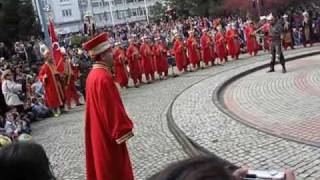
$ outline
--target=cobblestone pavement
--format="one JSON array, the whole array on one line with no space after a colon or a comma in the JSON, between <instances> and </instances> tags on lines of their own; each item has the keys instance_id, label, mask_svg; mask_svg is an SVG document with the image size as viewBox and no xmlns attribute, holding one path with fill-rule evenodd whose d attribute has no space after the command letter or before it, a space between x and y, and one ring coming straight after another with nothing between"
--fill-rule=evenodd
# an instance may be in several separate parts
<instances>
[{"instance_id":1,"label":"cobblestone pavement","mask_svg":"<svg viewBox=\"0 0 320 180\"><path fill-rule=\"evenodd\" d=\"M226 107L244 121L248 122L257 128L262 129L274 134L320 147L320 60L320 56L315 56L288 63L287 66L290 72L284 75L277 73L266 74L264 69L239 79L227 87L223 95Z\"/></svg>"},{"instance_id":2,"label":"cobblestone pavement","mask_svg":"<svg viewBox=\"0 0 320 180\"><path fill-rule=\"evenodd\" d=\"M132 88L121 91L122 97L127 110L135 125L135 137L128 142L129 149L134 169L136 180L144 179L157 172L169 163L185 158L186 156L181 147L176 141L168 129L166 115L167 110L173 99L191 85L229 69L236 69L240 67L259 62L270 55L263 55L249 59L245 54L240 61L229 63L224 66L219 66L202 70L196 72L184 74L177 78L171 78L165 81L157 81L150 85L145 85L138 89ZM48 119L44 121L32 124L33 132L33 136L36 142L42 144L45 148L52 164L55 173L58 179L69 180L67 179L78 180L85 179L84 146L84 128L83 107L58 118ZM201 136L206 137L210 144L215 138L211 136L213 131L209 131L208 127L215 129L214 124L209 125L202 129L204 133L198 127L199 123L192 120L194 114L200 116L197 110L189 112L187 105L196 101L194 100L181 105L188 110L183 110L182 115L192 115L185 120L179 120L180 124L191 123L191 135L196 129L201 132L199 139L206 140ZM295 52L310 51L319 47L313 47L315 48L301 49L289 52ZM211 118L213 109L207 109ZM229 120L231 124L239 124L233 120ZM201 92L197 90L195 94L202 96ZM248 131L245 125L241 131ZM207 87L203 87L202 90L209 91ZM227 143L220 147L229 147ZM268 136L263 133L259 136ZM257 141L262 139L258 137ZM251 158L246 161L250 162ZM209 143L205 141L203 144ZM223 156L223 153L218 154ZM209 102L212 101L205 99Z\"/></svg>"},{"instance_id":3,"label":"cobblestone pavement","mask_svg":"<svg viewBox=\"0 0 320 180\"><path fill-rule=\"evenodd\" d=\"M309 179L316 180L320 179L320 149L316 147L291 141L274 136L268 134L249 127L239 122L227 115L218 108L217 103L213 101L213 96L218 88L228 79L243 72L266 63L262 61L257 61L247 65L238 66L236 65L231 65L225 71L212 73L210 77L194 85L182 93L176 100L173 105L172 114L174 119L177 124L186 134L191 139L217 155L230 161L240 166L245 165L259 169L277 169L290 168L296 171L298 175L298 179ZM295 56L296 51L290 51L285 57ZM289 73L284 76L289 76L299 69L289 69ZM280 76L283 74L277 74Z\"/></svg>"}]
</instances>

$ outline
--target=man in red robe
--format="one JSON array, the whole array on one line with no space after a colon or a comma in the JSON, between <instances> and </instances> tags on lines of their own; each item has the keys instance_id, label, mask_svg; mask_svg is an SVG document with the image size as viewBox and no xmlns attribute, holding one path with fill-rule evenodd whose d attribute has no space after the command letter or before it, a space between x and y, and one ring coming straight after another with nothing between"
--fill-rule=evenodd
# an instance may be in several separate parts
<instances>
[{"instance_id":1,"label":"man in red robe","mask_svg":"<svg viewBox=\"0 0 320 180\"><path fill-rule=\"evenodd\" d=\"M113 64L113 52L106 33L102 33L91 40L83 44L84 49L88 51L90 55L96 62L88 76L86 84L86 109L85 132L86 156L86 172L87 180L133 180L133 173L128 151L126 146L126 142L132 135L133 124L128 116L123 105L120 95L112 77L111 71Z\"/></svg>"},{"instance_id":2,"label":"man in red robe","mask_svg":"<svg viewBox=\"0 0 320 180\"><path fill-rule=\"evenodd\" d=\"M227 44L229 55L230 55L232 59L237 59L239 58L240 50L240 45L238 32L235 28L235 25L229 24L226 33L226 38Z\"/></svg>"},{"instance_id":3,"label":"man in red robe","mask_svg":"<svg viewBox=\"0 0 320 180\"><path fill-rule=\"evenodd\" d=\"M248 25L245 29L245 33L247 45L247 49L249 54L252 55L256 56L258 52L259 49L258 44L256 37L256 33L253 26L253 22L252 21L248 21Z\"/></svg>"},{"instance_id":4,"label":"man in red robe","mask_svg":"<svg viewBox=\"0 0 320 180\"><path fill-rule=\"evenodd\" d=\"M129 39L129 46L126 52L126 55L128 59L128 63L130 71L130 75L133 80L135 87L139 87L139 83L140 85L142 81L142 73L140 61L140 56L139 51L135 44L135 40L132 38L133 39Z\"/></svg>"},{"instance_id":5,"label":"man in red robe","mask_svg":"<svg viewBox=\"0 0 320 180\"><path fill-rule=\"evenodd\" d=\"M150 41L148 37L146 36L144 36L142 37L143 43L140 48L140 53L142 58L141 61L144 72L147 82L147 83L151 83L152 80L154 80L154 76L153 61L153 54L152 50L150 46Z\"/></svg>"},{"instance_id":6,"label":"man in red robe","mask_svg":"<svg viewBox=\"0 0 320 180\"><path fill-rule=\"evenodd\" d=\"M122 88L124 87L128 88L128 74L126 64L125 65L126 58L124 50L121 48L121 44L120 42L116 42L113 56L114 54L114 64L115 76L115 80Z\"/></svg>"},{"instance_id":7,"label":"man in red robe","mask_svg":"<svg viewBox=\"0 0 320 180\"><path fill-rule=\"evenodd\" d=\"M71 104L73 100L75 102L77 106L80 106L81 105L79 101L80 97L76 88L75 82L76 82L80 74L78 68L74 66L70 59L66 54L62 53L64 58L64 85L65 101L66 109L69 110L71 109Z\"/></svg>"},{"instance_id":8,"label":"man in red robe","mask_svg":"<svg viewBox=\"0 0 320 180\"><path fill-rule=\"evenodd\" d=\"M222 31L222 27L220 26L217 27L218 32L215 35L215 42L216 52L218 57L220 61L220 64L224 64L227 60L227 55L226 42L225 37Z\"/></svg>"},{"instance_id":9,"label":"man in red robe","mask_svg":"<svg viewBox=\"0 0 320 180\"><path fill-rule=\"evenodd\" d=\"M63 104L64 97L63 90L62 88L59 80L60 76L58 71L57 71L52 58L51 51L46 48L43 53L44 58L45 62L40 69L38 77L39 79L43 84L45 91L45 95L46 105L54 111L54 116L57 117L61 114L60 108Z\"/></svg>"},{"instance_id":10,"label":"man in red robe","mask_svg":"<svg viewBox=\"0 0 320 180\"><path fill-rule=\"evenodd\" d=\"M201 44L202 58L206 66L208 66L210 61L211 61L211 64L214 65L214 58L213 51L212 40L208 33L207 29L203 29L202 32L203 33L201 37Z\"/></svg>"},{"instance_id":11,"label":"man in red robe","mask_svg":"<svg viewBox=\"0 0 320 180\"><path fill-rule=\"evenodd\" d=\"M267 21L263 21L262 30L262 31L264 35L263 39L264 43L263 46L264 44L264 51L269 51L270 49L270 37L269 33L270 27L270 23ZM263 19L266 19L266 17L263 17Z\"/></svg>"},{"instance_id":12,"label":"man in red robe","mask_svg":"<svg viewBox=\"0 0 320 180\"><path fill-rule=\"evenodd\" d=\"M188 55L191 65L192 63L193 69L194 70L195 70L200 67L200 53L198 47L199 47L195 37L194 36L194 31L189 31L189 38L187 39L187 43Z\"/></svg>"},{"instance_id":13,"label":"man in red robe","mask_svg":"<svg viewBox=\"0 0 320 180\"><path fill-rule=\"evenodd\" d=\"M160 37L156 37L158 38L155 38L154 52L155 56L157 71L160 77L160 79L166 79L168 76L168 65L167 54L167 50L166 46L162 43L161 42Z\"/></svg>"},{"instance_id":14,"label":"man in red robe","mask_svg":"<svg viewBox=\"0 0 320 180\"><path fill-rule=\"evenodd\" d=\"M178 71L182 72L184 70L186 73L188 64L187 61L186 56L184 43L181 40L181 36L177 33L173 36L175 36L173 48L173 53L175 57L176 61L176 66L178 70Z\"/></svg>"}]
</instances>

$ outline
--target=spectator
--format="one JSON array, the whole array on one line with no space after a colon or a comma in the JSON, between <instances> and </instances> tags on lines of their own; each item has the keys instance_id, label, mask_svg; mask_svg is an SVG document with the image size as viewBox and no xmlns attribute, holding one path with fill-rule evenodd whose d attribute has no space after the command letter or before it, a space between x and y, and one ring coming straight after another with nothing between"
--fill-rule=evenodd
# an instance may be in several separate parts
<instances>
[{"instance_id":1,"label":"spectator","mask_svg":"<svg viewBox=\"0 0 320 180\"><path fill-rule=\"evenodd\" d=\"M50 163L45 151L42 146L34 143L20 142L18 143L14 143L6 146L0 149L0 159L1 179L8 180L54 180L56 179L53 174Z\"/></svg>"},{"instance_id":2,"label":"spectator","mask_svg":"<svg viewBox=\"0 0 320 180\"><path fill-rule=\"evenodd\" d=\"M13 109L6 113L5 125L4 127L5 135L6 135L12 139L15 139L19 137L19 135L26 133L29 134L31 131L30 127L30 123L26 116L24 115L19 114L16 110L17 109Z\"/></svg>"},{"instance_id":3,"label":"spectator","mask_svg":"<svg viewBox=\"0 0 320 180\"><path fill-rule=\"evenodd\" d=\"M4 96L6 104L10 107L17 107L20 111L22 105L25 103L21 101L18 95L19 94L22 92L22 85L20 84L15 83L13 80L13 75L11 71L12 70L7 70L3 72L2 77L2 92Z\"/></svg>"},{"instance_id":4,"label":"spectator","mask_svg":"<svg viewBox=\"0 0 320 180\"><path fill-rule=\"evenodd\" d=\"M45 118L50 117L52 113L51 112L48 107L47 107L41 103L35 98L34 99L33 97L31 106L32 108L32 112L37 116L35 117L41 118Z\"/></svg>"},{"instance_id":5,"label":"spectator","mask_svg":"<svg viewBox=\"0 0 320 180\"><path fill-rule=\"evenodd\" d=\"M222 161L217 159L216 157L195 157L195 158L184 160L180 162L170 165L162 171L148 179L151 180L242 180L247 174L248 168L233 169L236 167L234 165L229 165ZM295 177L292 171L286 171L286 180L295 180Z\"/></svg>"},{"instance_id":6,"label":"spectator","mask_svg":"<svg viewBox=\"0 0 320 180\"><path fill-rule=\"evenodd\" d=\"M0 119L2 115L3 116L4 116L7 110L7 105L5 101L4 96L2 92L2 88L0 90ZM0 79L0 87L2 87L2 81ZM2 76L2 71L0 71L0 76Z\"/></svg>"}]
</instances>

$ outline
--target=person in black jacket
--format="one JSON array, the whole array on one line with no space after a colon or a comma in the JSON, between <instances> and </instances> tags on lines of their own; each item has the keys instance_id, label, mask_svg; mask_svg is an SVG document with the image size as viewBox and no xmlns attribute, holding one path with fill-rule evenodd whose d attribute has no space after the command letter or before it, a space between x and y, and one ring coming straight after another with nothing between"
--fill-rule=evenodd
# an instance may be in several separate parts
<instances>
[{"instance_id":1,"label":"person in black jacket","mask_svg":"<svg viewBox=\"0 0 320 180\"><path fill-rule=\"evenodd\" d=\"M271 54L272 56L270 64L270 70L267 72L273 72L275 71L274 69L276 57L280 62L280 63L282 66L282 72L285 73L286 73L285 61L284 56L282 50L282 37L284 30L284 21L283 23L282 19L276 19L270 14L267 19L270 21L271 26L269 31L271 40Z\"/></svg>"}]
</instances>

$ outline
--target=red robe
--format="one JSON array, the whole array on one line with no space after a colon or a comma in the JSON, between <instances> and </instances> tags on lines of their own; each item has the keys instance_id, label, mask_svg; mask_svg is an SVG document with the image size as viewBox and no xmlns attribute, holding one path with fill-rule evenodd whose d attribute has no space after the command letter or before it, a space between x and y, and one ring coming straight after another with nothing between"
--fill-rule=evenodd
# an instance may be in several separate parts
<instances>
[{"instance_id":1,"label":"red robe","mask_svg":"<svg viewBox=\"0 0 320 180\"><path fill-rule=\"evenodd\" d=\"M71 107L71 103L73 99L77 105L78 104L79 104L79 97L75 84L76 81L79 76L79 71L76 67L72 65L70 61L66 60L67 61L64 61L65 68L64 66L65 76L65 92L64 90L65 96L65 101L67 106L70 107Z\"/></svg>"},{"instance_id":2,"label":"red robe","mask_svg":"<svg viewBox=\"0 0 320 180\"><path fill-rule=\"evenodd\" d=\"M228 51L231 56L231 58L236 58L237 60L240 53L240 43L238 37L238 33L237 31L233 29L229 29L226 33L226 39L227 43Z\"/></svg>"},{"instance_id":3,"label":"red robe","mask_svg":"<svg viewBox=\"0 0 320 180\"><path fill-rule=\"evenodd\" d=\"M186 58L183 42L180 41L182 40L175 40L173 48L173 53L175 57L176 61L176 65L178 70L181 71L184 69L186 69L188 64Z\"/></svg>"},{"instance_id":4,"label":"red robe","mask_svg":"<svg viewBox=\"0 0 320 180\"><path fill-rule=\"evenodd\" d=\"M142 64L143 70L145 74L147 80L150 81L150 75L153 81L154 77L153 60L153 54L151 48L148 44L144 43L143 43L140 48L140 51L142 59Z\"/></svg>"},{"instance_id":5,"label":"red robe","mask_svg":"<svg viewBox=\"0 0 320 180\"><path fill-rule=\"evenodd\" d=\"M214 57L213 52L212 42L210 37L206 34L203 34L201 38L201 44L202 58L205 64L208 65L209 61L213 61Z\"/></svg>"},{"instance_id":6,"label":"red robe","mask_svg":"<svg viewBox=\"0 0 320 180\"><path fill-rule=\"evenodd\" d=\"M115 77L115 81L122 87L126 87L128 84L128 74L125 63L125 56L124 52L121 48L117 48L115 49L114 50L114 54L113 52L114 59Z\"/></svg>"},{"instance_id":7,"label":"red robe","mask_svg":"<svg viewBox=\"0 0 320 180\"><path fill-rule=\"evenodd\" d=\"M259 48L258 45L256 38L256 36L254 34L254 30L252 26L249 26L245 28L245 33L247 44L247 48L250 55L256 55L258 51Z\"/></svg>"},{"instance_id":8,"label":"red robe","mask_svg":"<svg viewBox=\"0 0 320 180\"><path fill-rule=\"evenodd\" d=\"M190 63L193 65L194 69L200 61L200 54L198 49L198 45L196 39L193 37L189 37L187 40L188 58L189 56Z\"/></svg>"},{"instance_id":9,"label":"red robe","mask_svg":"<svg viewBox=\"0 0 320 180\"><path fill-rule=\"evenodd\" d=\"M168 68L167 51L167 47L166 49L165 45L158 43L160 44L155 45L154 50L155 57L156 63L157 71L159 74L160 75L164 74L166 77L168 74Z\"/></svg>"},{"instance_id":10,"label":"red robe","mask_svg":"<svg viewBox=\"0 0 320 180\"><path fill-rule=\"evenodd\" d=\"M128 63L130 71L131 78L133 79L135 85L139 80L141 83L142 79L142 76L141 78L142 72L139 57L139 52L136 46L132 44L128 47L126 54L126 55L128 59Z\"/></svg>"},{"instance_id":11,"label":"red robe","mask_svg":"<svg viewBox=\"0 0 320 180\"><path fill-rule=\"evenodd\" d=\"M216 51L217 55L221 61L226 60L227 58L227 53L225 41L225 38L222 32L217 32L215 36L215 43Z\"/></svg>"},{"instance_id":12,"label":"red robe","mask_svg":"<svg viewBox=\"0 0 320 180\"><path fill-rule=\"evenodd\" d=\"M123 105L120 95L114 83L110 72L105 66L95 64L88 76L86 84L86 109L85 132L86 156L86 170L87 180L133 180L133 174L130 160L125 141L132 136L133 123L128 116Z\"/></svg>"},{"instance_id":13,"label":"red robe","mask_svg":"<svg viewBox=\"0 0 320 180\"><path fill-rule=\"evenodd\" d=\"M269 33L270 29L270 23L265 23L262 28L262 30L264 34L264 48L265 50L269 50L270 49L270 45L271 41Z\"/></svg>"},{"instance_id":14,"label":"red robe","mask_svg":"<svg viewBox=\"0 0 320 180\"><path fill-rule=\"evenodd\" d=\"M41 82L43 83L45 91L45 97L46 103L49 108L58 108L63 105L63 98L64 100L63 91L60 83L57 79L57 77L60 75L53 64L46 63L41 66L38 77Z\"/></svg>"}]
</instances>

